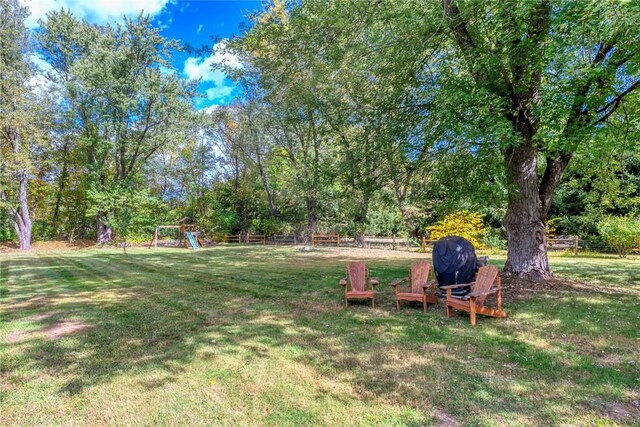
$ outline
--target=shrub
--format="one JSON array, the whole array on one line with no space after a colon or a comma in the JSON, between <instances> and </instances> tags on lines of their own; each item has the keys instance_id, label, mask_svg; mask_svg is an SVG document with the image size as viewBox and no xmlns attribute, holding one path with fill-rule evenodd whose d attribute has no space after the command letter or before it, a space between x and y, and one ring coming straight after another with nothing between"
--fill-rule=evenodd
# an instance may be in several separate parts
<instances>
[{"instance_id":1,"label":"shrub","mask_svg":"<svg viewBox=\"0 0 640 427\"><path fill-rule=\"evenodd\" d=\"M598 231L606 243L611 246L622 259L633 250L640 242L640 217L634 217L628 216L624 217L608 216L602 219L598 224Z\"/></svg>"},{"instance_id":2,"label":"shrub","mask_svg":"<svg viewBox=\"0 0 640 427\"><path fill-rule=\"evenodd\" d=\"M477 248L483 247L481 240L488 229L484 225L483 216L477 213L464 210L456 212L448 215L434 225L427 228L430 238L435 240L449 236L459 236L465 238Z\"/></svg>"},{"instance_id":3,"label":"shrub","mask_svg":"<svg viewBox=\"0 0 640 427\"><path fill-rule=\"evenodd\" d=\"M491 229L487 231L482 239L482 244L488 248L492 249L503 250L507 249L507 242L502 236L502 234L499 229Z\"/></svg>"},{"instance_id":4,"label":"shrub","mask_svg":"<svg viewBox=\"0 0 640 427\"><path fill-rule=\"evenodd\" d=\"M14 233L12 228L3 224L0 224L0 242L5 242L13 240L14 237Z\"/></svg>"}]
</instances>

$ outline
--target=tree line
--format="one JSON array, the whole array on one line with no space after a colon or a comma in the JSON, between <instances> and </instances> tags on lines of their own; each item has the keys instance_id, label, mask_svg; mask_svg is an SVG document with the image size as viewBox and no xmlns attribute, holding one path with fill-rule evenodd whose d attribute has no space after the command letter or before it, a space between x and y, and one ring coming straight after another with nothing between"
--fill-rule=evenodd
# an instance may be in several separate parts
<instances>
[{"instance_id":1,"label":"tree line","mask_svg":"<svg viewBox=\"0 0 640 427\"><path fill-rule=\"evenodd\" d=\"M243 33L217 46L242 64L217 64L237 85L236 101L205 112L195 110L196 82L184 80L172 64L172 56L181 49L180 43L163 37L147 15L125 20L121 25L97 26L78 19L66 11L50 13L34 34L23 26L27 11L14 0L0 0L3 16L9 17L2 25L0 125L3 130L0 182L3 230L28 248L34 232L37 238L95 238L100 242L147 232L157 223L191 216L211 235L248 232L308 235L317 231L338 231L359 238L367 233L420 235L446 213L469 209L484 214L492 238L505 239L509 247L505 272L540 280L550 274L545 245L550 219L557 230L595 235L597 219L605 214L634 214L640 205L638 139L638 88L640 84L640 7L633 2L588 2L510 1L490 4L475 0L336 1L275 2L253 16ZM30 59L35 53L50 66L45 79L39 79Z\"/></svg>"}]
</instances>

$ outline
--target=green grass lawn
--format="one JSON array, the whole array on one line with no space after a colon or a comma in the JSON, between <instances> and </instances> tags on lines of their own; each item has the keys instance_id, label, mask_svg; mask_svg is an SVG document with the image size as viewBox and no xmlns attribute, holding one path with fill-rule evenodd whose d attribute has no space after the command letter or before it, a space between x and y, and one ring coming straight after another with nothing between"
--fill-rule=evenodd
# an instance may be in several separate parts
<instances>
[{"instance_id":1,"label":"green grass lawn","mask_svg":"<svg viewBox=\"0 0 640 427\"><path fill-rule=\"evenodd\" d=\"M0 255L0 425L408 425L637 425L640 381L640 259L552 257L553 270L566 281L542 286L522 284L507 289L504 304L508 319L480 318L475 329L463 313L447 320L442 303L430 307L425 315L417 305L395 312L390 281L406 275L410 259L369 259L370 273L381 280L377 309L356 303L345 309L339 281L347 259L318 253L301 254L293 248L219 247L200 251L132 249L127 256L116 250L82 250L47 253ZM500 267L505 259L491 257Z\"/></svg>"}]
</instances>

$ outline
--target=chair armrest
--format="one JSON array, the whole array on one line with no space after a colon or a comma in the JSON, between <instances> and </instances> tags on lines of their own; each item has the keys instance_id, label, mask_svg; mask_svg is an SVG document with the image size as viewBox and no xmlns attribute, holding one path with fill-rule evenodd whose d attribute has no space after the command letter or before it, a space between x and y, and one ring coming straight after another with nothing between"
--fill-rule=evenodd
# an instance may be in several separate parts
<instances>
[{"instance_id":1,"label":"chair armrest","mask_svg":"<svg viewBox=\"0 0 640 427\"><path fill-rule=\"evenodd\" d=\"M409 278L407 277L399 279L398 279L394 281L389 285L395 287L396 287L400 284L409 280Z\"/></svg>"},{"instance_id":2,"label":"chair armrest","mask_svg":"<svg viewBox=\"0 0 640 427\"><path fill-rule=\"evenodd\" d=\"M474 286L475 284L475 282L471 282L473 283L461 284L457 284L444 286L440 286L440 289L453 289L467 287Z\"/></svg>"},{"instance_id":3,"label":"chair armrest","mask_svg":"<svg viewBox=\"0 0 640 427\"><path fill-rule=\"evenodd\" d=\"M370 281L371 285L374 287L378 285L379 284L379 280L376 278L371 278Z\"/></svg>"},{"instance_id":4,"label":"chair armrest","mask_svg":"<svg viewBox=\"0 0 640 427\"><path fill-rule=\"evenodd\" d=\"M494 289L489 289L488 291L484 292L471 292L470 295L469 293L470 297L477 297L494 294L494 293L498 292L498 289Z\"/></svg>"},{"instance_id":5,"label":"chair armrest","mask_svg":"<svg viewBox=\"0 0 640 427\"><path fill-rule=\"evenodd\" d=\"M347 283L346 279L342 278L344 279L340 279L340 282L339 282L341 286L346 287Z\"/></svg>"},{"instance_id":6,"label":"chair armrest","mask_svg":"<svg viewBox=\"0 0 640 427\"><path fill-rule=\"evenodd\" d=\"M434 280L430 280L432 281L428 281L426 284L422 285L423 289L426 289L431 287L435 285L436 281Z\"/></svg>"}]
</instances>

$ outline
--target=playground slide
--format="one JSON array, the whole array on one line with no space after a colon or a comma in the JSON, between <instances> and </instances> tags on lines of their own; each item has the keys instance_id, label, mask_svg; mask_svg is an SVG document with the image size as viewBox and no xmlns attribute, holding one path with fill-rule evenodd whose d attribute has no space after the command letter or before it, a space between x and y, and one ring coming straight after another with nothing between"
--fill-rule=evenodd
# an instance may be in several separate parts
<instances>
[{"instance_id":1,"label":"playground slide","mask_svg":"<svg viewBox=\"0 0 640 427\"><path fill-rule=\"evenodd\" d=\"M196 238L192 232L187 232L185 233L186 235L187 241L189 245L192 249L198 249L201 247L200 246L197 241Z\"/></svg>"}]
</instances>

